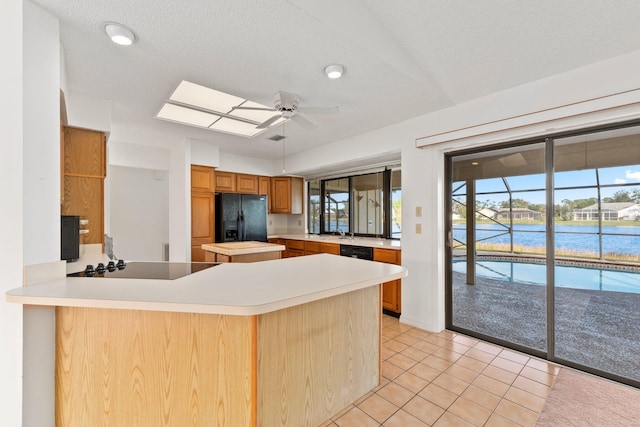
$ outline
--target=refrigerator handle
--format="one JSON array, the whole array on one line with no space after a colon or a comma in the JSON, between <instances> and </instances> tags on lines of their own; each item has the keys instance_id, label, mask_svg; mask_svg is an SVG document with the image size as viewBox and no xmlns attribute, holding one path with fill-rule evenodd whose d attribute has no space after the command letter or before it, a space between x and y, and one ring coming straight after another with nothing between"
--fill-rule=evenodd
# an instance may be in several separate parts
<instances>
[{"instance_id":1,"label":"refrigerator handle","mask_svg":"<svg viewBox=\"0 0 640 427\"><path fill-rule=\"evenodd\" d=\"M247 240L246 239L245 220L243 211L240 211L241 227L241 240L243 241Z\"/></svg>"}]
</instances>

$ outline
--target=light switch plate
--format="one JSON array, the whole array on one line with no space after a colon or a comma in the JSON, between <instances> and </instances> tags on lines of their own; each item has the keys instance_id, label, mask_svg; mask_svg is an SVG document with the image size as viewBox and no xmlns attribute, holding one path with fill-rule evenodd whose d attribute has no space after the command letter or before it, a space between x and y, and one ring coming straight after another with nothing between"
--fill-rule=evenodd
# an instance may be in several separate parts
<instances>
[{"instance_id":1,"label":"light switch plate","mask_svg":"<svg viewBox=\"0 0 640 427\"><path fill-rule=\"evenodd\" d=\"M416 233L417 234L421 234L422 232L422 225L421 223L417 223L415 227Z\"/></svg>"},{"instance_id":2,"label":"light switch plate","mask_svg":"<svg viewBox=\"0 0 640 427\"><path fill-rule=\"evenodd\" d=\"M420 206L416 206L416 217L421 217L422 215L422 207Z\"/></svg>"}]
</instances>

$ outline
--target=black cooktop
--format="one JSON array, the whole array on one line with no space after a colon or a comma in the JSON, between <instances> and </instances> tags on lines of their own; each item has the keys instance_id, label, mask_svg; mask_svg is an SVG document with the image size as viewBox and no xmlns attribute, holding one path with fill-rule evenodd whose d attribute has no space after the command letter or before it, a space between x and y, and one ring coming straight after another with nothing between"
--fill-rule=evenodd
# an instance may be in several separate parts
<instances>
[{"instance_id":1,"label":"black cooktop","mask_svg":"<svg viewBox=\"0 0 640 427\"><path fill-rule=\"evenodd\" d=\"M172 280L215 266L219 265L219 263L192 262L135 262L125 263L119 260L118 263L110 262L105 266L102 262L96 266L88 265L83 272L68 274L67 277L118 278L151 279Z\"/></svg>"}]
</instances>

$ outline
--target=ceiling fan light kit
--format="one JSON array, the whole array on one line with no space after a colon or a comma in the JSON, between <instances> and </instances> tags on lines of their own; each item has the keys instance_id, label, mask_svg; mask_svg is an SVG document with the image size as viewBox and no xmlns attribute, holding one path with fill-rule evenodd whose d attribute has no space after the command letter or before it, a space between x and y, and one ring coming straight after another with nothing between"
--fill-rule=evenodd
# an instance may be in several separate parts
<instances>
[{"instance_id":1,"label":"ceiling fan light kit","mask_svg":"<svg viewBox=\"0 0 640 427\"><path fill-rule=\"evenodd\" d=\"M335 79L339 78L343 75L345 71L345 67L343 65L337 64L333 64L329 65L324 68L324 72L327 76L327 77L331 79Z\"/></svg>"},{"instance_id":2,"label":"ceiling fan light kit","mask_svg":"<svg viewBox=\"0 0 640 427\"><path fill-rule=\"evenodd\" d=\"M113 22L106 22L104 28L104 30L111 40L113 42L119 45L127 46L132 44L136 39L136 37L132 30L121 24Z\"/></svg>"}]
</instances>

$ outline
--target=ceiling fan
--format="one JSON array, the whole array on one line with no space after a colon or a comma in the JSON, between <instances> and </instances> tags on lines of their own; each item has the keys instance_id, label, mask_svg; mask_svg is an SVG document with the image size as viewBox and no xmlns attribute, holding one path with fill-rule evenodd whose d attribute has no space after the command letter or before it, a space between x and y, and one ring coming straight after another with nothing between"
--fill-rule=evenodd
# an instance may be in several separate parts
<instances>
[{"instance_id":1,"label":"ceiling fan","mask_svg":"<svg viewBox=\"0 0 640 427\"><path fill-rule=\"evenodd\" d=\"M337 106L333 107L301 107L299 104L299 97L295 94L280 90L273 95L274 108L246 107L241 106L233 107L234 110L248 110L271 111L277 112L277 113L256 127L260 130L268 127L282 117L286 119L290 119L308 130L316 129L317 125L305 118L302 114L338 114L339 111Z\"/></svg>"}]
</instances>

